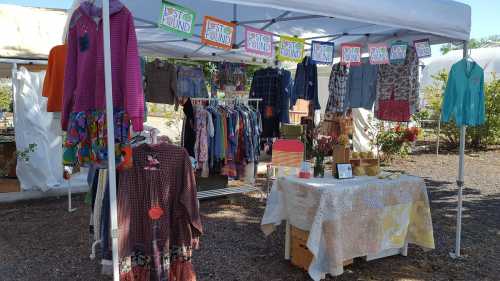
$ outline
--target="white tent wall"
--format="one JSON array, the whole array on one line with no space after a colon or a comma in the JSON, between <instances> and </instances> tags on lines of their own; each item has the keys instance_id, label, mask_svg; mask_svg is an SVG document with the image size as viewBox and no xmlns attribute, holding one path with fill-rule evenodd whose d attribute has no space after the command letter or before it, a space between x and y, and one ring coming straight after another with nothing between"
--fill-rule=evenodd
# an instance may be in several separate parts
<instances>
[{"instance_id":1,"label":"white tent wall","mask_svg":"<svg viewBox=\"0 0 500 281\"><path fill-rule=\"evenodd\" d=\"M55 114L47 112L47 99L41 96L45 72L30 72L23 67L19 70L14 72L12 83L13 83L14 107L14 119L16 146L18 151L23 151L31 144L37 144L33 153L29 153L29 161L18 160L17 164L16 171L23 191L41 191L45 192L51 189L67 188L69 183L63 179L62 152L62 144L60 118L56 118ZM75 175L71 181L72 187L79 187L86 186L86 174L84 170L83 172Z\"/></svg>"}]
</instances>

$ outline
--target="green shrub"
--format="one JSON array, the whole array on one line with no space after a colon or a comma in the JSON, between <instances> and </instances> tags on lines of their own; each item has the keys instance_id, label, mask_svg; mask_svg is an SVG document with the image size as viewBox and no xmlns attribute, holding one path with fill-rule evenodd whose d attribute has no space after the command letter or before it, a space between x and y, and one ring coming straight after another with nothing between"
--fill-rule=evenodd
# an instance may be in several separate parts
<instances>
[{"instance_id":1,"label":"green shrub","mask_svg":"<svg viewBox=\"0 0 500 281\"><path fill-rule=\"evenodd\" d=\"M475 148L484 148L488 145L495 145L500 144L500 80L493 76L493 81L485 83L485 98L486 120L484 125L476 127L468 127L466 139L468 145ZM430 117L435 120L439 120L440 116L443 94L446 84L449 75L444 71L433 76L434 84L424 89L425 97L429 104ZM459 142L459 129L453 121L441 124L441 136L446 143L450 148L454 148L458 146Z\"/></svg>"}]
</instances>

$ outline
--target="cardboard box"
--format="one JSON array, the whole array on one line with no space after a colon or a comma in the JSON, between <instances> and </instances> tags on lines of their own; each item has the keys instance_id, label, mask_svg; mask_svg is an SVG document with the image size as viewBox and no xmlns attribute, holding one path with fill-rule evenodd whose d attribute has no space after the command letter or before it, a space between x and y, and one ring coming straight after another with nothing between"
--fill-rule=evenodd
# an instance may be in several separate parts
<instances>
[{"instance_id":1,"label":"cardboard box","mask_svg":"<svg viewBox=\"0 0 500 281\"><path fill-rule=\"evenodd\" d=\"M309 251L307 247L307 243L309 232L302 230L291 225L290 227L291 239L290 256L291 254L291 263L295 266L300 268L308 272L308 270L313 258L313 254ZM346 266L352 264L354 260L350 260L344 261L343 265Z\"/></svg>"},{"instance_id":2,"label":"cardboard box","mask_svg":"<svg viewBox=\"0 0 500 281\"><path fill-rule=\"evenodd\" d=\"M19 181L16 179L0 178L0 193L20 192L21 190Z\"/></svg>"}]
</instances>

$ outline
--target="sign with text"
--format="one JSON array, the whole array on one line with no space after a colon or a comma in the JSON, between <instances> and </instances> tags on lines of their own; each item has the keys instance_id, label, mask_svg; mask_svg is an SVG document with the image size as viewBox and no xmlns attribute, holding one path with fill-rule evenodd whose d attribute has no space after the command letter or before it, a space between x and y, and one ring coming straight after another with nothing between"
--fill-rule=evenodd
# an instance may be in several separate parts
<instances>
[{"instance_id":1,"label":"sign with text","mask_svg":"<svg viewBox=\"0 0 500 281\"><path fill-rule=\"evenodd\" d=\"M424 40L420 40L414 41L414 45L417 55L418 58L423 58L430 57L432 56L432 52L429 39L422 39Z\"/></svg>"},{"instance_id":2,"label":"sign with text","mask_svg":"<svg viewBox=\"0 0 500 281\"><path fill-rule=\"evenodd\" d=\"M388 46L385 44L369 44L368 47L369 49L370 63L374 65L386 64L390 64Z\"/></svg>"},{"instance_id":3,"label":"sign with text","mask_svg":"<svg viewBox=\"0 0 500 281\"><path fill-rule=\"evenodd\" d=\"M201 37L201 42L206 45L207 45L228 50L232 49L234 41L236 25L232 23L228 22L209 16L205 16L203 21L203 25Z\"/></svg>"},{"instance_id":4,"label":"sign with text","mask_svg":"<svg viewBox=\"0 0 500 281\"><path fill-rule=\"evenodd\" d=\"M405 61L407 54L408 47L408 43L399 41L392 44L391 43L390 56L390 60L391 64L403 64Z\"/></svg>"},{"instance_id":5,"label":"sign with text","mask_svg":"<svg viewBox=\"0 0 500 281\"><path fill-rule=\"evenodd\" d=\"M286 36L280 36L279 50L277 56L279 61L286 61L301 62L303 58L305 41L304 39Z\"/></svg>"},{"instance_id":6,"label":"sign with text","mask_svg":"<svg viewBox=\"0 0 500 281\"><path fill-rule=\"evenodd\" d=\"M245 27L245 51L250 54L255 54L259 56L268 57L272 57L273 53L273 34L271 33L250 27Z\"/></svg>"},{"instance_id":7,"label":"sign with text","mask_svg":"<svg viewBox=\"0 0 500 281\"><path fill-rule=\"evenodd\" d=\"M159 26L163 29L169 32L174 33L179 36L185 38L190 38L192 35L194 27L195 16L195 12L187 8L166 1L162 1L162 9L161 13Z\"/></svg>"},{"instance_id":8,"label":"sign with text","mask_svg":"<svg viewBox=\"0 0 500 281\"><path fill-rule=\"evenodd\" d=\"M341 62L345 64L352 65L360 65L361 63L361 48L362 46L358 44L342 44L341 47Z\"/></svg>"},{"instance_id":9,"label":"sign with text","mask_svg":"<svg viewBox=\"0 0 500 281\"><path fill-rule=\"evenodd\" d=\"M333 64L334 52L334 43L330 42L312 41L311 54L311 58L314 63L321 64Z\"/></svg>"}]
</instances>

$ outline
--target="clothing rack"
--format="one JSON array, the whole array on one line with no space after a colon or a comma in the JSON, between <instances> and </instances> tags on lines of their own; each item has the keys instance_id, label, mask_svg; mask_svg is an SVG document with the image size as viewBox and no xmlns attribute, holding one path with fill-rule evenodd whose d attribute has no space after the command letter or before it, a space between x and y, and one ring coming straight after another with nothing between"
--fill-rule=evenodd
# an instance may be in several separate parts
<instances>
[{"instance_id":1,"label":"clothing rack","mask_svg":"<svg viewBox=\"0 0 500 281\"><path fill-rule=\"evenodd\" d=\"M229 183L229 187L204 191L199 191L197 194L198 200L201 200L214 198L227 196L231 195L247 193L256 191L261 193L262 197L264 195L261 190L249 184L242 182L238 180L231 180ZM217 101L223 102L227 101L232 102L256 102L257 104L256 110L258 111L259 107L259 103L264 99L260 98L244 98L237 97L233 98L191 98L192 101Z\"/></svg>"},{"instance_id":2,"label":"clothing rack","mask_svg":"<svg viewBox=\"0 0 500 281\"><path fill-rule=\"evenodd\" d=\"M215 101L219 101L226 102L224 101L245 102L243 101L250 102L256 102L257 104L256 109L258 112L259 108L259 103L263 101L263 99L261 98L242 98L238 97L232 98L212 98L208 97L210 98L191 98L192 101L210 101L208 102Z\"/></svg>"}]
</instances>

